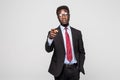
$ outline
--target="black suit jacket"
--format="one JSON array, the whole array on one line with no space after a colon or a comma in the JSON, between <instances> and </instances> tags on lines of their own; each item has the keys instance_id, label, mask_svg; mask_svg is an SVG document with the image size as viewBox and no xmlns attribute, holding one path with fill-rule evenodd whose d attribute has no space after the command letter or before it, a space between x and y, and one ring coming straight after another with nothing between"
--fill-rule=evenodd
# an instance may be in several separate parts
<instances>
[{"instance_id":1,"label":"black suit jacket","mask_svg":"<svg viewBox=\"0 0 120 80\"><path fill-rule=\"evenodd\" d=\"M51 45L51 46L48 45L48 41L46 41L45 48L47 52L49 52L53 51L53 54L49 68L49 69L48 71L56 77L58 77L60 74L63 68L65 56L65 51L63 39L62 33L60 27L55 28L59 31L58 32ZM85 74L83 66L85 58L85 53L83 43L81 31L77 30L76 29L71 27L71 30L73 42L73 47L75 55L76 61L77 59L78 68L79 72L83 72L81 73Z\"/></svg>"}]
</instances>

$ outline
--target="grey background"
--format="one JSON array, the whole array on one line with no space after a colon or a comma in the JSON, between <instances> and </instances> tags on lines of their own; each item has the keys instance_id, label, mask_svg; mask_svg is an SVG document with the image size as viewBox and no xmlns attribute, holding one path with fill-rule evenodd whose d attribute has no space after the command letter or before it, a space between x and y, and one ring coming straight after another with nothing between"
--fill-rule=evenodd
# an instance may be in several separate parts
<instances>
[{"instance_id":1,"label":"grey background","mask_svg":"<svg viewBox=\"0 0 120 80\"><path fill-rule=\"evenodd\" d=\"M46 40L47 34L50 29L53 28L57 27L59 24L55 12L57 7L64 4L68 5L70 9L71 13L70 25L82 31L85 49L86 50L86 54L85 67L86 75L81 75L81 80L120 80L120 35L119 37L120 31L119 33L120 27L120 1L118 0L0 0L0 80L53 80L53 76L47 72L52 54L47 54L47 53L44 49L44 45Z\"/></svg>"}]
</instances>

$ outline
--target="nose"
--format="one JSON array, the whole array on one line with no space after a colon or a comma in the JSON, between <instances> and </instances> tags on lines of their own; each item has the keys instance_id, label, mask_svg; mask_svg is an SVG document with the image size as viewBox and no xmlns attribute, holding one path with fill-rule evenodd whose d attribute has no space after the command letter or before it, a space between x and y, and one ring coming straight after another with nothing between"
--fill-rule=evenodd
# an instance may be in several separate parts
<instances>
[{"instance_id":1,"label":"nose","mask_svg":"<svg viewBox=\"0 0 120 80\"><path fill-rule=\"evenodd\" d=\"M62 19L66 18L66 15L62 15Z\"/></svg>"}]
</instances>

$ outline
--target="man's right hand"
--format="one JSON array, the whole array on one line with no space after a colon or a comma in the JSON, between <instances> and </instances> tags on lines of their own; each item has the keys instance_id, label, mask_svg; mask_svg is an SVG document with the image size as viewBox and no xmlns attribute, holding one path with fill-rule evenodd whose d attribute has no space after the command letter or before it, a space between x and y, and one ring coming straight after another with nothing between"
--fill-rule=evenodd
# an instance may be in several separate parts
<instances>
[{"instance_id":1,"label":"man's right hand","mask_svg":"<svg viewBox=\"0 0 120 80\"><path fill-rule=\"evenodd\" d=\"M51 29L51 30L48 37L51 39L53 39L56 35L58 32L58 30L56 29Z\"/></svg>"}]
</instances>

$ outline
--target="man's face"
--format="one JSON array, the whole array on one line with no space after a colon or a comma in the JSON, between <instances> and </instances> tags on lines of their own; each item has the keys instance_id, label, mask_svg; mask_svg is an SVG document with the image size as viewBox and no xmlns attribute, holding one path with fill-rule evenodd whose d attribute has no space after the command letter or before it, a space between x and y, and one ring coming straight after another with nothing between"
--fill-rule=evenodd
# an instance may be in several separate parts
<instances>
[{"instance_id":1,"label":"man's face","mask_svg":"<svg viewBox=\"0 0 120 80\"><path fill-rule=\"evenodd\" d=\"M66 11L68 10L62 9L58 12L58 18L61 24L64 25L68 24L69 22L69 13Z\"/></svg>"}]
</instances>

